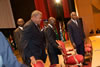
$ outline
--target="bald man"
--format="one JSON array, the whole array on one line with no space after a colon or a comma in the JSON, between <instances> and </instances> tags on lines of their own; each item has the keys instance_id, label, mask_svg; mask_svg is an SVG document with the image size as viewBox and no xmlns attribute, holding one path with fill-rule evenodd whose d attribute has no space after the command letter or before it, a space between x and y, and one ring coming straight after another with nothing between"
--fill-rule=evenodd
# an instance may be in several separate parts
<instances>
[{"instance_id":1,"label":"bald man","mask_svg":"<svg viewBox=\"0 0 100 67\"><path fill-rule=\"evenodd\" d=\"M72 44L76 50L78 54L80 54L84 56L85 56L84 44L85 36L83 29L83 25L81 21L79 20L77 14L76 16L76 12L72 12L71 15L71 19L68 23L67 26L69 37L71 41ZM82 64L86 65L88 64L84 63Z\"/></svg>"},{"instance_id":2,"label":"bald man","mask_svg":"<svg viewBox=\"0 0 100 67\"><path fill-rule=\"evenodd\" d=\"M54 17L50 17L48 20L48 27L46 29L47 43L48 41L47 46L47 50L48 52L51 65L55 64L59 64L58 54L60 54L60 52L59 48L60 48L56 42L57 37L56 39L56 32L55 34L54 30L56 26L55 27L56 19Z\"/></svg>"},{"instance_id":3,"label":"bald man","mask_svg":"<svg viewBox=\"0 0 100 67\"><path fill-rule=\"evenodd\" d=\"M19 45L21 34L23 29L24 21L22 18L19 18L17 21L18 29L17 27L14 31L14 39L17 47L20 53L21 48L20 50L20 45Z\"/></svg>"}]
</instances>

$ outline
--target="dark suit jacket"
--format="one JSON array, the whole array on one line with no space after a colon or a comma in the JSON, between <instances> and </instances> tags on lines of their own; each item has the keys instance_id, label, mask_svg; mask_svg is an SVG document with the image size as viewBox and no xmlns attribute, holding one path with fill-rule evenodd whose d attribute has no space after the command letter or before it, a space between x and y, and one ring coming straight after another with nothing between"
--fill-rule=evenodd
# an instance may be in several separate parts
<instances>
[{"instance_id":1,"label":"dark suit jacket","mask_svg":"<svg viewBox=\"0 0 100 67\"><path fill-rule=\"evenodd\" d=\"M28 67L24 65L20 63L19 63L16 57L16 55L15 57L12 51L9 43L3 34L0 32L0 55L2 58L3 63L3 67Z\"/></svg>"},{"instance_id":2,"label":"dark suit jacket","mask_svg":"<svg viewBox=\"0 0 100 67\"><path fill-rule=\"evenodd\" d=\"M24 60L24 56L31 57L31 56L35 56L36 59L40 59L37 57L41 56L42 51L41 53L42 50L41 50L43 43L43 38L42 40L43 36L42 37L41 32L36 25L37 24L34 24L32 20L28 20L30 21L26 22L26 24L24 25L22 34L21 41L20 43L23 48L22 49L22 55Z\"/></svg>"},{"instance_id":3,"label":"dark suit jacket","mask_svg":"<svg viewBox=\"0 0 100 67\"><path fill-rule=\"evenodd\" d=\"M18 28L14 30L14 39L18 49L20 50L18 51L22 50L20 48L20 43L19 45L21 36L22 33L22 30L19 28Z\"/></svg>"},{"instance_id":4,"label":"dark suit jacket","mask_svg":"<svg viewBox=\"0 0 100 67\"><path fill-rule=\"evenodd\" d=\"M47 43L48 41L47 46L47 48L50 53L53 53L54 51L56 54L60 53L58 48L58 44L56 42L56 34L53 29L49 26L48 27L46 30L47 41L48 39ZM55 51L56 51L57 52L55 52Z\"/></svg>"},{"instance_id":5,"label":"dark suit jacket","mask_svg":"<svg viewBox=\"0 0 100 67\"><path fill-rule=\"evenodd\" d=\"M71 42L76 44L77 45L81 44L84 40L85 36L83 29L83 25L81 21L79 20L77 20L78 26L71 20L70 20L67 25L67 27L69 35Z\"/></svg>"}]
</instances>

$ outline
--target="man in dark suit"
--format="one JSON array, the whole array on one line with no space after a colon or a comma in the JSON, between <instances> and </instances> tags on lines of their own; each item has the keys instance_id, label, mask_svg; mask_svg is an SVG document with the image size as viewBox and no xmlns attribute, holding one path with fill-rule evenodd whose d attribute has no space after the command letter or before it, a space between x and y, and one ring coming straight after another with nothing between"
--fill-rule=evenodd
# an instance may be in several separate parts
<instances>
[{"instance_id":1,"label":"man in dark suit","mask_svg":"<svg viewBox=\"0 0 100 67\"><path fill-rule=\"evenodd\" d=\"M46 34L48 42L47 45L47 52L48 52L51 65L55 64L59 64L58 56L58 52L61 53L58 51L61 51L57 48L60 48L56 42L56 33L54 31L55 27L55 23L56 19L52 17L50 17L48 21L48 23L49 23L47 28L46 29Z\"/></svg>"},{"instance_id":2,"label":"man in dark suit","mask_svg":"<svg viewBox=\"0 0 100 67\"><path fill-rule=\"evenodd\" d=\"M72 44L76 50L78 54L80 54L84 56L85 56L84 44L85 36L83 29L83 24L82 23L78 18L75 12L72 12L71 15L71 19L68 23L67 26L69 37L71 41ZM85 64L85 63L84 62L84 64Z\"/></svg>"},{"instance_id":3,"label":"man in dark suit","mask_svg":"<svg viewBox=\"0 0 100 67\"><path fill-rule=\"evenodd\" d=\"M17 47L20 53L20 45L19 45L21 34L23 29L24 21L22 18L19 18L17 22L18 28L17 27L14 31L14 39Z\"/></svg>"},{"instance_id":4,"label":"man in dark suit","mask_svg":"<svg viewBox=\"0 0 100 67\"><path fill-rule=\"evenodd\" d=\"M22 56L25 61L26 64L29 65L30 65L30 59L33 55L34 56L36 60L41 59L42 50L43 42L43 38L42 40L43 37L40 30L38 26L39 26L42 19L42 13L40 11L36 10L32 12L31 19L27 22L25 24L23 28L22 35L20 43L22 47Z\"/></svg>"}]
</instances>

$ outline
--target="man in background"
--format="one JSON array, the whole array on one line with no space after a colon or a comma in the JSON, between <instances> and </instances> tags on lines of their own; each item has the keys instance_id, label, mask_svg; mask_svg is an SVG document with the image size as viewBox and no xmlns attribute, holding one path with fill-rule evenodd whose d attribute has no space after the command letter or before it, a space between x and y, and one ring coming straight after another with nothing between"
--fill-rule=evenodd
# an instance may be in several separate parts
<instances>
[{"instance_id":1,"label":"man in background","mask_svg":"<svg viewBox=\"0 0 100 67\"><path fill-rule=\"evenodd\" d=\"M24 23L24 20L21 18L20 17L17 21L18 29L17 27L14 31L14 39L17 47L20 53L21 48L20 50L20 44L19 44L22 32Z\"/></svg>"},{"instance_id":2,"label":"man in background","mask_svg":"<svg viewBox=\"0 0 100 67\"><path fill-rule=\"evenodd\" d=\"M56 42L56 33L54 32L56 25L55 27L56 19L54 17L50 17L48 20L48 27L46 29L46 35L48 44L47 42L46 46L47 44L47 52L48 52L51 65L51 66L55 64L59 64L58 54L60 54L60 49L58 48L60 48L58 44Z\"/></svg>"},{"instance_id":3,"label":"man in background","mask_svg":"<svg viewBox=\"0 0 100 67\"><path fill-rule=\"evenodd\" d=\"M76 50L78 54L80 54L84 56L85 56L84 44L85 36L83 28L83 24L82 23L79 19L75 12L72 12L71 15L71 19L68 23L67 26L69 37L71 41L72 44ZM87 65L84 61L83 65Z\"/></svg>"}]
</instances>

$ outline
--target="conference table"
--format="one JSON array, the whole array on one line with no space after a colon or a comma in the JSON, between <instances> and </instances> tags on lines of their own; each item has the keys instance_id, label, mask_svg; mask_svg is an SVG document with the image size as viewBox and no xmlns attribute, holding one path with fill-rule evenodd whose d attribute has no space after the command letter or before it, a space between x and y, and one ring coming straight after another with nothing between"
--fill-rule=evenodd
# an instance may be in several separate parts
<instances>
[{"instance_id":1,"label":"conference table","mask_svg":"<svg viewBox=\"0 0 100 67\"><path fill-rule=\"evenodd\" d=\"M93 49L92 54L92 67L100 67L100 35L96 35L94 36L90 36L89 38L91 42L92 46L92 51Z\"/></svg>"}]
</instances>

